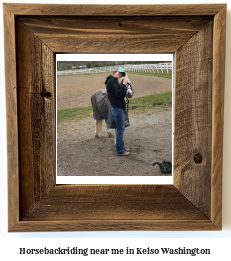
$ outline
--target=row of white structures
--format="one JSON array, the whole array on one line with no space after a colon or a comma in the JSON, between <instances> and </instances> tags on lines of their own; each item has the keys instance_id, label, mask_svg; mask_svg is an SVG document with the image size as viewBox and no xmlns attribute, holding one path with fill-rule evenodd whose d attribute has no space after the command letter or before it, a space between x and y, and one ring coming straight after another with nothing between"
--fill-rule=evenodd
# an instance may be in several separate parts
<instances>
[{"instance_id":1,"label":"row of white structures","mask_svg":"<svg viewBox=\"0 0 231 261\"><path fill-rule=\"evenodd\" d=\"M57 76L68 75L87 74L93 74L97 73L110 72L110 73L114 71L119 67L123 67L125 71L139 72L156 73L165 73L163 72L169 73L169 70L172 70L172 64L173 63L169 62L168 63L164 63L146 64L128 64L113 66L98 67L90 68L86 68L76 69L61 71L57 71Z\"/></svg>"}]
</instances>

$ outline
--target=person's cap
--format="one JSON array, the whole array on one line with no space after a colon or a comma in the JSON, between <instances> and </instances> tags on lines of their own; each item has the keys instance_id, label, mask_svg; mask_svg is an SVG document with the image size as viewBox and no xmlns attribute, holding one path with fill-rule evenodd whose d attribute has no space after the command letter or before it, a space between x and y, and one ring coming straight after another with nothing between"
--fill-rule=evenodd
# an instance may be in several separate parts
<instances>
[{"instance_id":1,"label":"person's cap","mask_svg":"<svg viewBox=\"0 0 231 261\"><path fill-rule=\"evenodd\" d=\"M123 76L125 76L125 72L123 68L121 67L119 67L117 71L121 73L122 73Z\"/></svg>"}]
</instances>

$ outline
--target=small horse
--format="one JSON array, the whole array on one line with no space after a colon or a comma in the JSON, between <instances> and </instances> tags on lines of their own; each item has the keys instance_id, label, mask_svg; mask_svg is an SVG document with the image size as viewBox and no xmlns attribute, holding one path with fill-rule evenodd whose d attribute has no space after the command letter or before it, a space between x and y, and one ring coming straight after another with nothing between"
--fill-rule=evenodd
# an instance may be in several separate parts
<instances>
[{"instance_id":1,"label":"small horse","mask_svg":"<svg viewBox=\"0 0 231 261\"><path fill-rule=\"evenodd\" d=\"M99 138L99 137L98 133L102 131L103 125L103 121L104 119L106 124L108 137L113 137L109 128L108 127L108 115L110 104L110 102L109 102L106 89L99 89L92 95L91 100L93 111L93 116L96 121L95 132L95 138ZM116 130L115 128L115 132L116 134Z\"/></svg>"},{"instance_id":2,"label":"small horse","mask_svg":"<svg viewBox=\"0 0 231 261\"><path fill-rule=\"evenodd\" d=\"M99 132L101 132L103 127L103 120L105 120L106 125L107 129L107 133L108 137L113 137L113 135L108 127L109 115L110 108L111 108L106 89L99 89L93 94L91 98L91 102L93 110L93 116L96 121L95 134L95 138L99 138ZM128 80L128 84L126 86L126 97L128 98L132 98L134 92L130 83ZM116 127L115 129L115 137L116 135Z\"/></svg>"}]
</instances>

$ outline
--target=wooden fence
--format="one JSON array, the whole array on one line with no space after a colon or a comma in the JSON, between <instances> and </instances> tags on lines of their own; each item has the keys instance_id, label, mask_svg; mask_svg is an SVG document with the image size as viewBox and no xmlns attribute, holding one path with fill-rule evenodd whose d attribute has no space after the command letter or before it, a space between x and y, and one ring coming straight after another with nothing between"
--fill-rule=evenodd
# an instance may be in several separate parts
<instances>
[{"instance_id":1,"label":"wooden fence","mask_svg":"<svg viewBox=\"0 0 231 261\"><path fill-rule=\"evenodd\" d=\"M107 72L111 73L116 70L119 68L117 67L123 67L125 71L139 72L154 73L165 73L163 72L169 73L170 70L172 70L172 64L173 63L169 62L168 63L164 63L146 64L128 64L112 66L99 67L89 68L73 69L71 70L57 71L57 76L69 75L88 74L104 73Z\"/></svg>"}]
</instances>

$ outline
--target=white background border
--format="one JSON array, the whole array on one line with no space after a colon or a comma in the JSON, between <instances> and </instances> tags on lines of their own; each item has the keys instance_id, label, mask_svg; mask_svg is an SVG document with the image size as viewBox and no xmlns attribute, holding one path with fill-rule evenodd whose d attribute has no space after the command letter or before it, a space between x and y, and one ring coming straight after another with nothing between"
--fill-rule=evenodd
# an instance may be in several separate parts
<instances>
[{"instance_id":1,"label":"white background border","mask_svg":"<svg viewBox=\"0 0 231 261\"><path fill-rule=\"evenodd\" d=\"M104 232L61 232L7 233L7 226L7 160L6 137L6 121L5 98L4 63L3 32L3 19L0 20L0 119L0 186L0 257L9 261L12 256L21 261L30 260L42 260L65 260L70 260L70 257L44 256L19 256L18 251L18 247L43 247L53 244L57 247L62 246L82 245L90 247L96 245L102 247L110 245L111 247L128 246L132 247L138 245L142 242L146 246L164 246L169 247L177 245L177 246L204 247L209 246L213 252L208 258L202 257L189 257L174 255L163 257L158 257L158 260L201 260L205 261L214 258L226 261L230 256L231 234L231 163L231 123L230 119L231 103L231 75L230 71L231 67L231 0L178 0L174 1L168 0L162 0L161 2L157 0L138 0L116 0L118 1L105 0L98 1L80 0L41 0L37 1L27 0L16 1L8 0L1 0L0 10L2 19L2 2L29 3L34 3L73 4L201 4L205 3L208 4L227 3L228 10L227 14L226 45L226 70L225 101L225 110L223 172L223 198L222 202L223 216L223 231L122 231L114 232L110 231ZM140 257L144 260L155 260L155 256L146 256ZM120 256L119 260L134 260L134 257ZM102 261L103 257L100 256L93 259ZM72 260L81 260L74 256ZM118 260L118 256L115 256L112 260ZM104 259L109 260L106 255ZM88 260L85 256L83 260Z\"/></svg>"}]
</instances>

